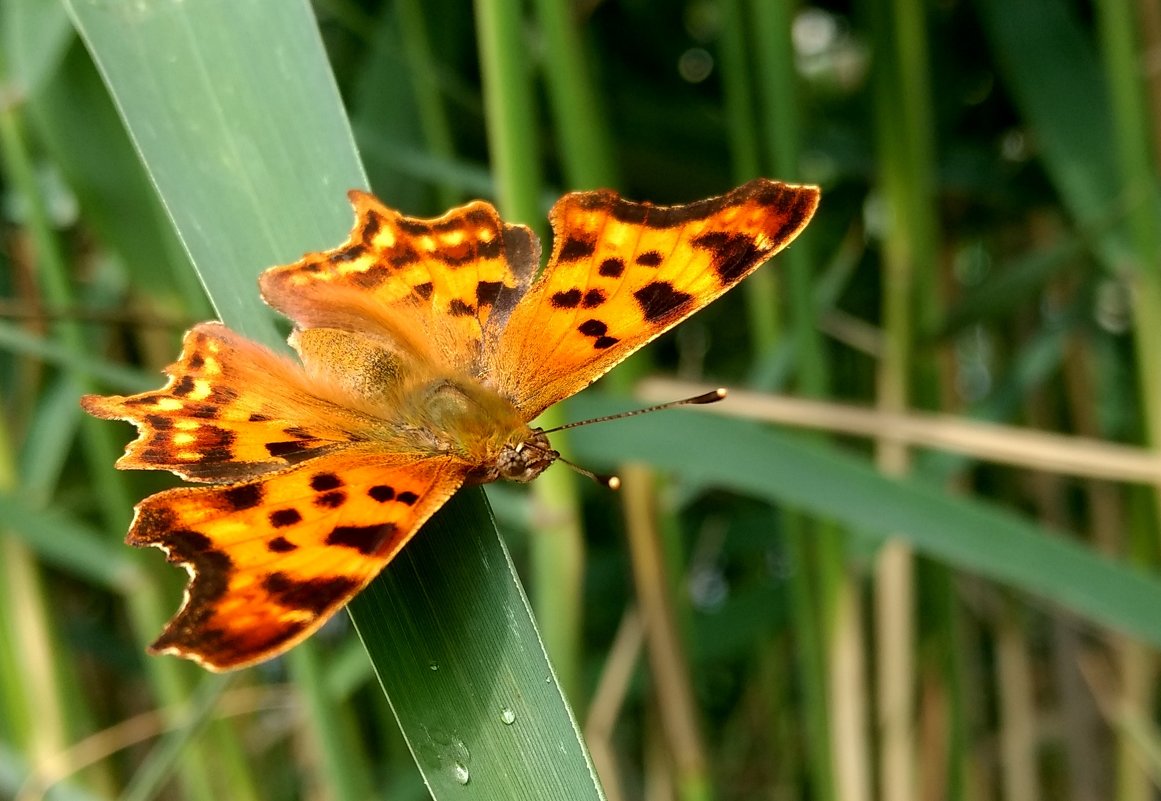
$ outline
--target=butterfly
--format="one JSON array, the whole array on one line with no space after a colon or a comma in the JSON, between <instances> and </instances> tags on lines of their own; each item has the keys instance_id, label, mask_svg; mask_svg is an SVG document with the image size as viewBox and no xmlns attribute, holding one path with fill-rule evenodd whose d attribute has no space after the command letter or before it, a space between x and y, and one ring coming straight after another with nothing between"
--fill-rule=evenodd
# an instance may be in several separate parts
<instances>
[{"instance_id":1,"label":"butterfly","mask_svg":"<svg viewBox=\"0 0 1161 801\"><path fill-rule=\"evenodd\" d=\"M477 200L434 219L406 218L359 189L348 193L357 219L346 243L264 271L259 280L263 300L295 323L289 339L298 361L276 353L212 321L188 330L164 388L129 396L84 396L81 406L96 417L131 421L139 433L116 464L121 469L163 469L208 486L174 488L139 502L126 542L159 548L191 575L184 602L149 650L189 658L214 671L244 667L278 655L311 634L382 570L428 519L460 486L504 479L529 482L559 457L533 420L547 407L583 389L642 346L724 293L796 237L818 207L819 189L758 178L719 197L671 207L627 201L609 190L566 194L549 213L554 235L552 258L537 278L541 246L529 228L503 222L492 205Z\"/></svg>"}]
</instances>

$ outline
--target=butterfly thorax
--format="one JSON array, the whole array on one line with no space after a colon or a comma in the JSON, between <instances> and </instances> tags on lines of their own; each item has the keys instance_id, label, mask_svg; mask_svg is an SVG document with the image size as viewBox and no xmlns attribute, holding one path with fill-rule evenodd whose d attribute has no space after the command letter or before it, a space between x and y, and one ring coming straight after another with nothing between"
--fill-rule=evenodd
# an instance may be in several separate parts
<instances>
[{"instance_id":1,"label":"butterfly thorax","mask_svg":"<svg viewBox=\"0 0 1161 801\"><path fill-rule=\"evenodd\" d=\"M489 388L468 377L446 377L431 381L413 391L409 404L419 424L417 433L430 439L430 447L463 460L470 465L467 483L486 483L502 479L524 483L533 480L559 456L540 429L530 427L511 403Z\"/></svg>"},{"instance_id":2,"label":"butterfly thorax","mask_svg":"<svg viewBox=\"0 0 1161 801\"><path fill-rule=\"evenodd\" d=\"M327 328L297 330L291 340L316 388L329 388L338 406L361 410L365 419L376 420L363 435L389 443L397 450L449 456L467 466L467 483L486 483L501 479L530 482L558 457L541 431L531 428L516 407L499 393L469 375L435 367L433 354L423 352L417 343L401 340L393 343L349 331Z\"/></svg>"}]
</instances>

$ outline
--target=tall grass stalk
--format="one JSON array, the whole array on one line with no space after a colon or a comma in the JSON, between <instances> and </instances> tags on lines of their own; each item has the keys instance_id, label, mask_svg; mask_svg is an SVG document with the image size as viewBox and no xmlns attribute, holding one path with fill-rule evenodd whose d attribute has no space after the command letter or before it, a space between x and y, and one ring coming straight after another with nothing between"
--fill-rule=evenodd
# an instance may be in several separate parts
<instances>
[{"instance_id":1,"label":"tall grass stalk","mask_svg":"<svg viewBox=\"0 0 1161 801\"><path fill-rule=\"evenodd\" d=\"M626 526L636 592L643 624L654 701L668 752L672 761L676 796L681 801L712 801L714 794L689 664L672 595L673 589L657 516L655 492L650 469L637 464L626 464L623 469L626 482L624 497Z\"/></svg>"},{"instance_id":2,"label":"tall grass stalk","mask_svg":"<svg viewBox=\"0 0 1161 801\"><path fill-rule=\"evenodd\" d=\"M762 170L758 120L755 111L754 65L749 60L750 40L747 34L748 23L747 0L723 0L722 7L720 56L726 131L735 182L742 183L760 174ZM748 277L742 288L747 308L749 332L754 353L760 358L771 353L779 341L782 327L779 316L778 277L772 270L761 270Z\"/></svg>"},{"instance_id":3,"label":"tall grass stalk","mask_svg":"<svg viewBox=\"0 0 1161 801\"><path fill-rule=\"evenodd\" d=\"M912 349L925 320L915 310L937 308L930 290L937 272L936 223L933 214L935 189L933 128L930 116L932 102L923 5L912 0L893 0L876 4L874 29L875 140L879 163L879 188L883 203L886 228L882 260L883 348L877 383L877 406L888 412L900 412L910 405L917 368ZM915 696L917 689L915 666L915 566L911 548L898 540L884 544L875 564L876 713L879 750L880 797L910 801L915 798ZM905 447L885 439L876 446L876 462L887 474L903 474L910 469L910 457Z\"/></svg>"},{"instance_id":4,"label":"tall grass stalk","mask_svg":"<svg viewBox=\"0 0 1161 801\"><path fill-rule=\"evenodd\" d=\"M403 47L424 142L430 155L440 160L453 161L456 154L451 122L445 106L440 82L436 79L440 71L429 41L427 16L421 0L399 0L395 6L401 29ZM450 208L459 201L459 193L446 182L441 181L435 186L440 208Z\"/></svg>"},{"instance_id":5,"label":"tall grass stalk","mask_svg":"<svg viewBox=\"0 0 1161 801\"><path fill-rule=\"evenodd\" d=\"M1132 261L1126 274L1131 290L1138 399L1145 444L1155 450L1161 449L1161 348L1161 233L1157 225L1157 210L1161 197L1156 189L1161 166L1153 161L1153 147L1161 132L1151 128L1140 74L1145 55L1137 41L1138 30L1131 3L1102 0L1096 3L1098 28L1111 103L1115 152L1123 201L1128 204L1128 228ZM1155 699L1156 657L1133 641L1123 641L1120 646L1122 699L1123 708L1151 709ZM1118 801L1143 801L1153 792L1146 772L1141 768L1132 739L1122 731L1118 740L1120 761ZM1125 545L1129 554L1156 553L1157 544L1148 541L1148 530L1161 533L1161 482L1152 491L1154 513L1151 527L1130 527Z\"/></svg>"},{"instance_id":6,"label":"tall grass stalk","mask_svg":"<svg viewBox=\"0 0 1161 801\"><path fill-rule=\"evenodd\" d=\"M809 699L807 712L815 740L809 756L814 766L814 781L821 798L838 797L855 801L869 788L866 693L863 660L851 658L863 649L859 579L843 565L845 537L832 523L789 514L788 532L802 568L795 582L813 579L813 597L799 600L819 608L814 621L803 619L798 629L813 625L814 632L803 645L806 652L817 649L804 667L803 686ZM798 73L792 31L797 4L750 0L749 8L755 42L757 98L763 125L763 160L773 174L790 181L802 181L801 169L803 116L799 100ZM788 291L785 300L795 354L798 393L808 397L825 397L829 392L829 373L814 300L812 235L809 230L781 257L781 283Z\"/></svg>"},{"instance_id":7,"label":"tall grass stalk","mask_svg":"<svg viewBox=\"0 0 1161 801\"><path fill-rule=\"evenodd\" d=\"M554 126L556 144L561 158L565 188L570 191L617 187L619 183L617 165L613 148L608 115L600 101L601 92L577 17L580 6L555 0L537 0L533 5L543 38L543 58L541 65Z\"/></svg>"}]
</instances>

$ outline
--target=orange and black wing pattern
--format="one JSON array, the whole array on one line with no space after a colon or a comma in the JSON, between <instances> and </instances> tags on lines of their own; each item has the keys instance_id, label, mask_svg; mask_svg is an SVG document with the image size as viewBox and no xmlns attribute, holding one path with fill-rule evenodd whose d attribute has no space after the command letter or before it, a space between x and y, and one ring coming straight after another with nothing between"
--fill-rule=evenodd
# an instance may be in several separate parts
<instances>
[{"instance_id":1,"label":"orange and black wing pattern","mask_svg":"<svg viewBox=\"0 0 1161 801\"><path fill-rule=\"evenodd\" d=\"M817 188L757 179L719 197L679 206L663 207L628 201L609 191L566 194L554 207L550 216L554 232L553 255L546 269L514 311L490 355L489 380L530 419L554 403L579 391L633 352L730 289L795 238L814 214L820 196Z\"/></svg>"}]
</instances>

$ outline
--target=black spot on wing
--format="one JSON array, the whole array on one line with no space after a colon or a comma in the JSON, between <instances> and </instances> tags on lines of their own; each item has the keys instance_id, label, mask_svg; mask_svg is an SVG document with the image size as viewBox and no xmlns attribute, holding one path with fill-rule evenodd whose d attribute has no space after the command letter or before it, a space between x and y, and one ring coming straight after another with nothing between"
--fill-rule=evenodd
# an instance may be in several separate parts
<instances>
[{"instance_id":1,"label":"black spot on wing","mask_svg":"<svg viewBox=\"0 0 1161 801\"><path fill-rule=\"evenodd\" d=\"M594 339L593 346L596 349L605 349L620 341L618 338L607 336L608 327L606 323L597 319L589 319L580 324L577 328L578 332L586 336Z\"/></svg>"},{"instance_id":2,"label":"black spot on wing","mask_svg":"<svg viewBox=\"0 0 1161 801\"><path fill-rule=\"evenodd\" d=\"M603 304L606 300L606 296L604 292L598 289L589 289L584 295L582 301L583 308L594 308Z\"/></svg>"},{"instance_id":3,"label":"black spot on wing","mask_svg":"<svg viewBox=\"0 0 1161 801\"><path fill-rule=\"evenodd\" d=\"M326 544L350 548L366 555L372 555L379 551L382 546L390 540L397 528L394 523L383 523L364 526L337 526L327 535Z\"/></svg>"},{"instance_id":4,"label":"black spot on wing","mask_svg":"<svg viewBox=\"0 0 1161 801\"><path fill-rule=\"evenodd\" d=\"M478 240L476 246L476 257L482 259L493 259L502 255L504 246L502 238L498 235L494 235L490 241Z\"/></svg>"},{"instance_id":5,"label":"black spot on wing","mask_svg":"<svg viewBox=\"0 0 1161 801\"><path fill-rule=\"evenodd\" d=\"M238 512L255 507L261 504L264 493L262 485L256 483L231 487L223 491L221 497L228 511Z\"/></svg>"},{"instance_id":6,"label":"black spot on wing","mask_svg":"<svg viewBox=\"0 0 1161 801\"><path fill-rule=\"evenodd\" d=\"M581 301L582 295L581 291L576 288L568 290L554 293L550 298L550 302L553 307L558 309L573 308L577 307Z\"/></svg>"},{"instance_id":7,"label":"black spot on wing","mask_svg":"<svg viewBox=\"0 0 1161 801\"><path fill-rule=\"evenodd\" d=\"M196 598L200 605L209 604L226 593L234 564L229 555L216 549L209 537L200 532L187 529L165 531L163 536L150 540L151 543L160 543L166 545L168 562L193 565L194 578L190 588L191 598ZM133 531L138 531L143 523L140 518Z\"/></svg>"},{"instance_id":8,"label":"black spot on wing","mask_svg":"<svg viewBox=\"0 0 1161 801\"><path fill-rule=\"evenodd\" d=\"M457 298L450 301L448 309L449 313L454 316L472 316L476 314L475 307Z\"/></svg>"},{"instance_id":9,"label":"black spot on wing","mask_svg":"<svg viewBox=\"0 0 1161 801\"><path fill-rule=\"evenodd\" d=\"M397 494L396 499L399 503L403 503L404 505L411 506L415 504L419 497L416 493L409 491L405 491Z\"/></svg>"},{"instance_id":10,"label":"black spot on wing","mask_svg":"<svg viewBox=\"0 0 1161 801\"><path fill-rule=\"evenodd\" d=\"M195 381L193 377L189 375L185 375L175 383L171 390L171 394L181 397L187 396L193 392L195 388Z\"/></svg>"},{"instance_id":11,"label":"black spot on wing","mask_svg":"<svg viewBox=\"0 0 1161 801\"><path fill-rule=\"evenodd\" d=\"M373 211L369 211L366 215L365 221L358 237L364 241L369 241L379 233L382 223L382 219L380 215Z\"/></svg>"},{"instance_id":12,"label":"black spot on wing","mask_svg":"<svg viewBox=\"0 0 1161 801\"><path fill-rule=\"evenodd\" d=\"M625 266L623 261L619 258L607 258L603 260L598 269L599 276L608 277L618 277L623 273Z\"/></svg>"},{"instance_id":13,"label":"black spot on wing","mask_svg":"<svg viewBox=\"0 0 1161 801\"><path fill-rule=\"evenodd\" d=\"M596 244L595 239L584 239L576 237L568 237L564 242L562 246L558 257L558 261L563 262L575 261L586 258L591 257L595 251Z\"/></svg>"},{"instance_id":14,"label":"black spot on wing","mask_svg":"<svg viewBox=\"0 0 1161 801\"><path fill-rule=\"evenodd\" d=\"M476 289L476 298L478 306L490 305L494 304L504 286L503 282L493 282L480 280L477 284Z\"/></svg>"},{"instance_id":15,"label":"black spot on wing","mask_svg":"<svg viewBox=\"0 0 1161 801\"><path fill-rule=\"evenodd\" d=\"M337 576L298 580L283 572L276 572L268 575L262 581L263 588L281 605L288 608L301 609L318 615L358 588L358 582L345 576Z\"/></svg>"},{"instance_id":16,"label":"black spot on wing","mask_svg":"<svg viewBox=\"0 0 1161 801\"><path fill-rule=\"evenodd\" d=\"M754 267L767 257L767 252L757 247L752 236L740 233L710 232L694 237L691 242L694 247L710 251L712 260L711 265L724 285L731 285L741 279Z\"/></svg>"},{"instance_id":17,"label":"black spot on wing","mask_svg":"<svg viewBox=\"0 0 1161 801\"><path fill-rule=\"evenodd\" d=\"M228 461L233 459L233 445L236 439L236 434L232 431L209 425L204 425L195 430L196 440L191 446L201 456L197 461L209 463Z\"/></svg>"},{"instance_id":18,"label":"black spot on wing","mask_svg":"<svg viewBox=\"0 0 1161 801\"><path fill-rule=\"evenodd\" d=\"M274 528L281 528L291 526L301 522L302 517L296 508L285 508L271 512L268 517L269 521Z\"/></svg>"},{"instance_id":19,"label":"black spot on wing","mask_svg":"<svg viewBox=\"0 0 1161 801\"><path fill-rule=\"evenodd\" d=\"M432 282L423 282L412 287L413 291L422 298L426 300L430 299L433 293L434 288Z\"/></svg>"},{"instance_id":20,"label":"black spot on wing","mask_svg":"<svg viewBox=\"0 0 1161 801\"><path fill-rule=\"evenodd\" d=\"M238 399L238 392L231 388L220 384L212 387L209 395L204 402L208 404L218 406L225 405ZM216 409L213 415L210 416L216 416Z\"/></svg>"},{"instance_id":21,"label":"black spot on wing","mask_svg":"<svg viewBox=\"0 0 1161 801\"><path fill-rule=\"evenodd\" d=\"M172 553L188 559L214 551L213 542L208 536L201 532L189 529L176 529L166 532L167 545Z\"/></svg>"},{"instance_id":22,"label":"black spot on wing","mask_svg":"<svg viewBox=\"0 0 1161 801\"><path fill-rule=\"evenodd\" d=\"M320 507L334 509L342 505L346 500L346 493L340 489L335 491L327 492L318 496L314 500L314 504Z\"/></svg>"},{"instance_id":23,"label":"black spot on wing","mask_svg":"<svg viewBox=\"0 0 1161 801\"><path fill-rule=\"evenodd\" d=\"M288 553L297 550L298 546L288 540L285 537L279 536L272 539L267 542L267 549L272 552L277 553Z\"/></svg>"},{"instance_id":24,"label":"black spot on wing","mask_svg":"<svg viewBox=\"0 0 1161 801\"><path fill-rule=\"evenodd\" d=\"M780 242L792 233L803 226L807 217L811 214L816 202L816 195L810 194L796 193L791 196L795 199L790 204L785 201L786 196L790 194L788 190L784 190L777 202L771 205L777 205L780 211L787 216L785 220L773 237L775 241Z\"/></svg>"},{"instance_id":25,"label":"black spot on wing","mask_svg":"<svg viewBox=\"0 0 1161 801\"><path fill-rule=\"evenodd\" d=\"M379 503L383 503L395 499L395 493L394 488L388 485L377 485L372 487L368 491L368 496Z\"/></svg>"},{"instance_id":26,"label":"black spot on wing","mask_svg":"<svg viewBox=\"0 0 1161 801\"><path fill-rule=\"evenodd\" d=\"M687 308L693 299L692 295L675 289L672 284L662 281L655 281L645 286L633 293L646 319L650 322L657 322L679 314Z\"/></svg>"},{"instance_id":27,"label":"black spot on wing","mask_svg":"<svg viewBox=\"0 0 1161 801\"><path fill-rule=\"evenodd\" d=\"M401 217L397 221L397 225L401 231L412 236L418 236L427 235L432 232L431 226L426 223L411 218Z\"/></svg>"},{"instance_id":28,"label":"black spot on wing","mask_svg":"<svg viewBox=\"0 0 1161 801\"><path fill-rule=\"evenodd\" d=\"M379 264L375 264L362 271L353 273L347 277L356 286L368 289L374 289L384 282L391 275L391 270L386 266Z\"/></svg>"},{"instance_id":29,"label":"black spot on wing","mask_svg":"<svg viewBox=\"0 0 1161 801\"><path fill-rule=\"evenodd\" d=\"M407 243L399 243L389 251L388 261L391 266L397 268L401 268L420 261L421 258L418 252Z\"/></svg>"},{"instance_id":30,"label":"black spot on wing","mask_svg":"<svg viewBox=\"0 0 1161 801\"><path fill-rule=\"evenodd\" d=\"M360 243L356 243L333 253L331 256L332 261L345 262L354 261L366 253L365 247Z\"/></svg>"},{"instance_id":31,"label":"black spot on wing","mask_svg":"<svg viewBox=\"0 0 1161 801\"><path fill-rule=\"evenodd\" d=\"M589 319L580 324L577 329L578 331L586 336L600 336L606 334L608 329L607 324L600 320L594 319Z\"/></svg>"},{"instance_id":32,"label":"black spot on wing","mask_svg":"<svg viewBox=\"0 0 1161 801\"><path fill-rule=\"evenodd\" d=\"M310 480L310 485L312 489L318 492L323 492L340 488L343 486L343 482L336 474L328 472L321 472L312 476Z\"/></svg>"},{"instance_id":33,"label":"black spot on wing","mask_svg":"<svg viewBox=\"0 0 1161 801\"><path fill-rule=\"evenodd\" d=\"M652 250L640 254L635 258L635 262L639 265L651 267L657 267L661 265L663 261L663 255L658 251Z\"/></svg>"}]
</instances>

